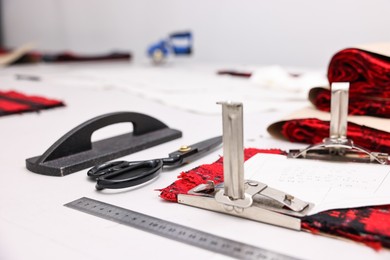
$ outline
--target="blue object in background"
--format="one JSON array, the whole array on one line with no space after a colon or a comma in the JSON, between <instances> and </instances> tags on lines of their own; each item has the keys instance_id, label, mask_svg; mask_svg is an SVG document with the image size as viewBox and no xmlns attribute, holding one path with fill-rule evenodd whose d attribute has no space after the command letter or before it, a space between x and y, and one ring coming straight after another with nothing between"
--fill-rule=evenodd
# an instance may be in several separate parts
<instances>
[{"instance_id":1,"label":"blue object in background","mask_svg":"<svg viewBox=\"0 0 390 260\"><path fill-rule=\"evenodd\" d=\"M170 55L184 56L192 54L192 32L179 32L170 34L168 38L160 41L152 45L148 49L148 56L152 58L153 62L157 64L161 63Z\"/></svg>"}]
</instances>

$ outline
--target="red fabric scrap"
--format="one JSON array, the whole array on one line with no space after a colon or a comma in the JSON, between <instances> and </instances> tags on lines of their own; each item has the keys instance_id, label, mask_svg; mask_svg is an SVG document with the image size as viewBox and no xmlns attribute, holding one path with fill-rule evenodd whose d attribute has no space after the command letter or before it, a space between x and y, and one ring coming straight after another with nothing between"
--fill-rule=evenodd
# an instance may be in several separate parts
<instances>
[{"instance_id":1,"label":"red fabric scrap","mask_svg":"<svg viewBox=\"0 0 390 260\"><path fill-rule=\"evenodd\" d=\"M31 96L15 91L0 91L0 116L13 114L18 113L35 111L39 111L43 109L47 109L66 105L61 101L47 98L40 96Z\"/></svg>"}]
</instances>

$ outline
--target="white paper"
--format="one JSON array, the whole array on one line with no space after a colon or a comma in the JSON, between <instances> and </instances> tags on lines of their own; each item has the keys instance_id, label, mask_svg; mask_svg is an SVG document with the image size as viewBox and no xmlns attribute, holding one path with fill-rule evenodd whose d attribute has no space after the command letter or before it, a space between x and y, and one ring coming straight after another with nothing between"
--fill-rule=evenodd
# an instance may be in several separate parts
<instances>
[{"instance_id":1,"label":"white paper","mask_svg":"<svg viewBox=\"0 0 390 260\"><path fill-rule=\"evenodd\" d=\"M309 215L331 209L347 208L376 205L390 204L390 167L387 165L382 165L363 163L320 161L318 160L290 159L285 156L268 154L258 154L249 159L245 164L245 178L259 181L269 186L290 194L302 200L316 204Z\"/></svg>"}]
</instances>

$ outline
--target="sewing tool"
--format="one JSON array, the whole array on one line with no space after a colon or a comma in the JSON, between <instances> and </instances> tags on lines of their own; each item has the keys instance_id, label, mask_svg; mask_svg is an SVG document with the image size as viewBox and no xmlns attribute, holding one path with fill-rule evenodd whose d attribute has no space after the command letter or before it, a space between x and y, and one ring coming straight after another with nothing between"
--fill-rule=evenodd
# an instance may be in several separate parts
<instances>
[{"instance_id":1,"label":"sewing tool","mask_svg":"<svg viewBox=\"0 0 390 260\"><path fill-rule=\"evenodd\" d=\"M79 125L71 130L59 139L40 156L38 156L26 159L26 168L35 173L53 176L62 176L114 159L169 141L173 140L182 136L181 131L170 128L159 120L144 114L133 112L115 112L95 117ZM133 123L133 132L118 135L91 143L91 139L92 135L95 131L104 127L118 123L126 123Z\"/></svg>"},{"instance_id":2,"label":"sewing tool","mask_svg":"<svg viewBox=\"0 0 390 260\"><path fill-rule=\"evenodd\" d=\"M328 138L324 138L322 142L317 144L311 145L302 150L290 150L288 154L288 158L297 158L318 159L340 161L365 162L384 164L388 164L388 154L384 153L372 152L355 144L351 139L347 138L347 124L349 88L349 82L337 82L332 83L331 94L331 110L330 133Z\"/></svg>"},{"instance_id":3,"label":"sewing tool","mask_svg":"<svg viewBox=\"0 0 390 260\"><path fill-rule=\"evenodd\" d=\"M223 185L214 185L213 180L197 186L189 191L188 194L178 194L178 202L184 204L219 212L249 219L262 222L297 230L301 229L301 217L305 216L313 206L313 204L303 201L296 197L279 190L272 188L265 184L257 181L249 180L244 180L243 131L243 109L241 103L227 102L221 102L222 107L223 127L223 151L224 181Z\"/></svg>"},{"instance_id":4,"label":"sewing tool","mask_svg":"<svg viewBox=\"0 0 390 260\"><path fill-rule=\"evenodd\" d=\"M116 161L102 164L94 167L87 172L88 176L97 180L96 189L100 190L105 188L116 189L129 187L141 184L154 178L157 177L162 170L164 166L175 167L191 162L215 148L219 146L222 142L222 136L212 138L187 146L182 146L176 151L169 154L168 158L154 159L142 161Z\"/></svg>"}]
</instances>

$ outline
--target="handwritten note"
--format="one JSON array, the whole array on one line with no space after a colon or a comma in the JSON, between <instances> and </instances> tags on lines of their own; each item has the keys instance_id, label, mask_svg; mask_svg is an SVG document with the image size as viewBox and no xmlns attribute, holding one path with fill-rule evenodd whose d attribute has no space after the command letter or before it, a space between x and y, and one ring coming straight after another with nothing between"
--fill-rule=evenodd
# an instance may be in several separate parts
<instances>
[{"instance_id":1,"label":"handwritten note","mask_svg":"<svg viewBox=\"0 0 390 260\"><path fill-rule=\"evenodd\" d=\"M297 159L289 159L284 156L268 154L257 154L245 163L245 178L259 181L264 183L271 187L284 191L301 199L316 204L310 214L312 214L331 209L356 207L374 205L390 204L390 167L387 165L381 165L361 163L337 162Z\"/></svg>"}]
</instances>

